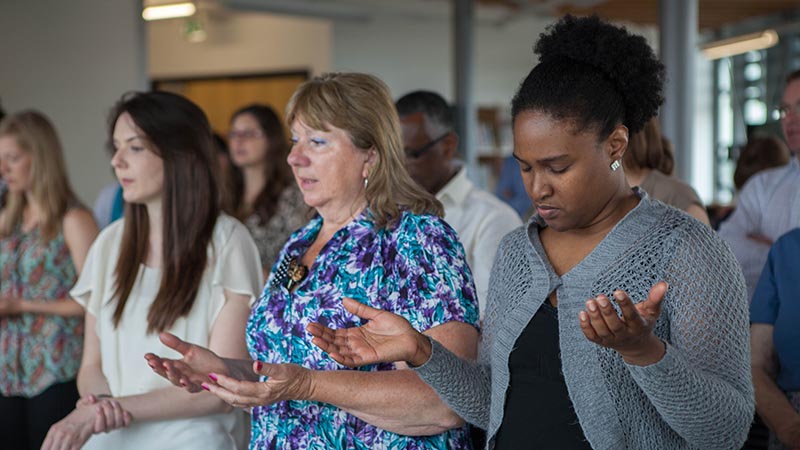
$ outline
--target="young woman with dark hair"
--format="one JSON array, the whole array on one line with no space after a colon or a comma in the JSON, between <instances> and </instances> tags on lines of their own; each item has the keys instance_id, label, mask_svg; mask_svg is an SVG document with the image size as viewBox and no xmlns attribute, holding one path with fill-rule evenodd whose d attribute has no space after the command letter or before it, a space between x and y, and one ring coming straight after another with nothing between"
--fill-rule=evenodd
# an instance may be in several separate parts
<instances>
[{"instance_id":1,"label":"young woman with dark hair","mask_svg":"<svg viewBox=\"0 0 800 450\"><path fill-rule=\"evenodd\" d=\"M335 360L350 366L387 361L406 361L460 417L487 430L488 449L736 449L744 442L755 406L749 365L747 300L742 274L728 247L706 225L628 185L621 162L631 133L636 133L656 112L662 101L663 68L644 39L594 17L576 18L568 15L551 27L534 47L540 62L524 80L512 102L514 154L536 211L530 222L505 236L495 258L477 364L458 357L435 341L416 332L399 316L346 299L345 308L370 322L354 329L323 323L308 325L316 343Z\"/></svg>"},{"instance_id":2,"label":"young woman with dark hair","mask_svg":"<svg viewBox=\"0 0 800 450\"><path fill-rule=\"evenodd\" d=\"M254 104L239 109L232 115L229 137L229 151L233 169L241 172L241 176L235 178L232 208L229 212L245 224L256 242L262 262L264 273L268 274L276 260L281 248L292 232L304 225L310 217L310 209L303 201L302 195L293 178L287 159L289 152L289 143L278 115L268 105Z\"/></svg>"},{"instance_id":3,"label":"young woman with dark hair","mask_svg":"<svg viewBox=\"0 0 800 450\"><path fill-rule=\"evenodd\" d=\"M51 428L43 449L78 448L88 439L87 448L135 448L178 448L237 449L236 429L241 418L223 402L211 395L190 396L152 373L140 357L145 352L166 350L159 340L159 333L164 331L207 346L229 357L247 357L243 328L261 283L260 262L254 243L242 223L220 213L216 177L217 159L207 118L195 104L173 93L137 93L123 98L112 111L109 124L114 153L111 163L121 184L126 205L124 219L105 228L91 248L84 271L70 294L86 308L86 329L83 358L77 380L81 399L75 411Z\"/></svg>"}]
</instances>

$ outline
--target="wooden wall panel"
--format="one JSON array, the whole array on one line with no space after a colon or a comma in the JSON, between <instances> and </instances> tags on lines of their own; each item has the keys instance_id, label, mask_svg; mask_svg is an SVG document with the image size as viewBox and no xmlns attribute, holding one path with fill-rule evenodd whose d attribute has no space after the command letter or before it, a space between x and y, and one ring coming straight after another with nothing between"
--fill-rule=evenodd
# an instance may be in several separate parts
<instances>
[{"instance_id":1,"label":"wooden wall panel","mask_svg":"<svg viewBox=\"0 0 800 450\"><path fill-rule=\"evenodd\" d=\"M153 88L177 93L185 96L200 106L208 117L212 127L215 131L223 135L227 133L231 114L241 107L253 103L263 103L273 107L283 120L285 107L296 88L308 78L306 74L298 74L252 76L240 77L227 77L183 80L173 80L157 81L153 83Z\"/></svg>"}]
</instances>

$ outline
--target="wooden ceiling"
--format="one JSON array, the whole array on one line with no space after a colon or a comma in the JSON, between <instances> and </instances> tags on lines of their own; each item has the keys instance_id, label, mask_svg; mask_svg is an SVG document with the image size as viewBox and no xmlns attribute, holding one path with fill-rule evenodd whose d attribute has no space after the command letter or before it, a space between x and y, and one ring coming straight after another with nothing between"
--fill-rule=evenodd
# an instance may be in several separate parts
<instances>
[{"instance_id":1,"label":"wooden ceiling","mask_svg":"<svg viewBox=\"0 0 800 450\"><path fill-rule=\"evenodd\" d=\"M610 0L598 1L596 5L589 7L570 6L571 3L583 3L578 1L572 2L568 0L555 1L551 0L478 0L482 4L503 5L516 10L527 7L540 8L547 5L559 4L568 6L558 6L554 12L560 14L570 13L580 15L596 13L602 17L614 20L627 21L640 24L653 25L658 25L658 17L659 1L666 1L671 2L671 0ZM716 29L724 25L734 24L755 17L773 14L781 12L800 9L800 0L698 0L699 6L699 26L701 30Z\"/></svg>"}]
</instances>

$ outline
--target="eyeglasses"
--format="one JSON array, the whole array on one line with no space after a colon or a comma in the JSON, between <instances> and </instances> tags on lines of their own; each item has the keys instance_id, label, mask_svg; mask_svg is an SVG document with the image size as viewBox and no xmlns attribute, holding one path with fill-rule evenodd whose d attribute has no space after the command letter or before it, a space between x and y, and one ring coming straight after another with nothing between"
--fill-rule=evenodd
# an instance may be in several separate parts
<instances>
[{"instance_id":1,"label":"eyeglasses","mask_svg":"<svg viewBox=\"0 0 800 450\"><path fill-rule=\"evenodd\" d=\"M441 141L451 133L449 131L436 138L431 141L425 145L419 148L415 149L406 149L405 152L407 158L412 159L417 159L423 156L424 153Z\"/></svg>"},{"instance_id":2,"label":"eyeglasses","mask_svg":"<svg viewBox=\"0 0 800 450\"><path fill-rule=\"evenodd\" d=\"M785 105L787 104L782 105L776 110L777 114L780 119L784 119L790 115L800 116L800 102L793 105Z\"/></svg>"},{"instance_id":3,"label":"eyeglasses","mask_svg":"<svg viewBox=\"0 0 800 450\"><path fill-rule=\"evenodd\" d=\"M259 138L264 136L264 133L259 130L252 129L248 130L244 130L236 131L238 130L233 130L228 133L228 137L229 141L236 139L249 140Z\"/></svg>"}]
</instances>

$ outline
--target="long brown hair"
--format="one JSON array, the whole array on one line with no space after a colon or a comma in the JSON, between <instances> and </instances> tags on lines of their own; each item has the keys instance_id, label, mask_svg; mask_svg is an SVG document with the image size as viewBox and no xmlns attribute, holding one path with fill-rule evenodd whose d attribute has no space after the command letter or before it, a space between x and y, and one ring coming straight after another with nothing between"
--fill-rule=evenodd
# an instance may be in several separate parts
<instances>
[{"instance_id":1,"label":"long brown hair","mask_svg":"<svg viewBox=\"0 0 800 450\"><path fill-rule=\"evenodd\" d=\"M164 160L164 186L162 194L162 276L158 292L148 312L148 333L167 330L179 318L187 315L192 309L208 259L208 248L219 212L219 194L216 177L218 163L213 145L211 130L206 116L195 104L181 96L164 92L126 94L114 107L109 118L109 136L113 137L114 126L121 115L127 113L146 138L147 148ZM119 325L128 298L138 277L140 265L146 260L149 231L148 213L145 205L128 203L125 208L125 223L119 257L115 270L116 277L114 295L117 301L113 319L115 326Z\"/></svg>"},{"instance_id":2,"label":"long brown hair","mask_svg":"<svg viewBox=\"0 0 800 450\"><path fill-rule=\"evenodd\" d=\"M399 119L387 86L379 79L371 75L359 73L329 73L312 79L301 85L291 98L287 107L287 121L290 125L298 117L307 125L315 129L326 131L332 126L346 131L355 146L363 151L374 149L378 158L368 178L366 197L371 213L378 226L385 226L399 218L402 209L407 209L416 214L426 213L443 216L443 207L439 201L413 181L405 168Z\"/></svg>"},{"instance_id":3,"label":"long brown hair","mask_svg":"<svg viewBox=\"0 0 800 450\"><path fill-rule=\"evenodd\" d=\"M623 157L623 161L626 167L636 170L647 169L657 170L667 175L672 175L674 168L674 156L671 148L662 138L657 118L653 117L645 124L643 129L639 132L634 134L630 137L627 149Z\"/></svg>"},{"instance_id":4,"label":"long brown hair","mask_svg":"<svg viewBox=\"0 0 800 450\"><path fill-rule=\"evenodd\" d=\"M61 229L64 216L68 210L77 200L68 180L61 144L54 127L48 118L40 112L29 110L13 114L0 121L0 136L14 137L21 150L31 156L30 178L32 182L31 194L40 209L41 216L39 223L41 239L52 240ZM27 205L25 193L14 193L8 192L4 216L0 228L0 235L7 236L22 222L23 211Z\"/></svg>"},{"instance_id":5,"label":"long brown hair","mask_svg":"<svg viewBox=\"0 0 800 450\"><path fill-rule=\"evenodd\" d=\"M784 142L773 136L764 136L751 138L740 153L733 176L734 185L737 190L741 190L748 179L757 173L763 170L788 164L791 158L791 154Z\"/></svg>"},{"instance_id":6,"label":"long brown hair","mask_svg":"<svg viewBox=\"0 0 800 450\"><path fill-rule=\"evenodd\" d=\"M234 197L235 201L233 215L241 220L245 220L249 215L254 213L262 224L266 223L276 211L279 199L286 187L293 183L294 179L290 167L287 162L289 151L288 141L279 117L271 107L261 104L252 104L236 111L231 118L231 123L238 117L245 114L251 115L258 123L267 140L268 147L267 162L264 166L266 184L256 198L251 211L247 210L244 205L244 184L241 177L234 187Z\"/></svg>"}]
</instances>

